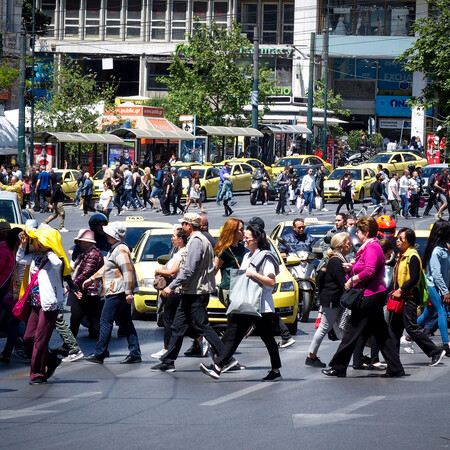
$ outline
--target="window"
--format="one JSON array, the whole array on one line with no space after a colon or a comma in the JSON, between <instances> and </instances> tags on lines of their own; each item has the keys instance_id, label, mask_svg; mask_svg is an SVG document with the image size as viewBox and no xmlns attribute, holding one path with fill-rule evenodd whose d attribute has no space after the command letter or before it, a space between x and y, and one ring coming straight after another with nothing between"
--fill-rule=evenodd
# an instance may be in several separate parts
<instances>
[{"instance_id":1,"label":"window","mask_svg":"<svg viewBox=\"0 0 450 450\"><path fill-rule=\"evenodd\" d=\"M55 18L56 0L43 0L42 3L42 10L47 16L51 18L51 22L47 29L47 33L46 36L49 37L53 37L54 35Z\"/></svg>"},{"instance_id":2,"label":"window","mask_svg":"<svg viewBox=\"0 0 450 450\"><path fill-rule=\"evenodd\" d=\"M193 4L193 16L194 18L198 18L199 22L204 23L206 22L207 16L207 2L199 1L195 1Z\"/></svg>"},{"instance_id":3,"label":"window","mask_svg":"<svg viewBox=\"0 0 450 450\"><path fill-rule=\"evenodd\" d=\"M257 24L257 4L243 4L242 7L241 19L242 25L242 30L247 36L250 41L253 41L254 37L254 28Z\"/></svg>"},{"instance_id":4,"label":"window","mask_svg":"<svg viewBox=\"0 0 450 450\"><path fill-rule=\"evenodd\" d=\"M100 17L100 0L86 0L85 23L85 34L87 38L92 37L99 37Z\"/></svg>"},{"instance_id":5,"label":"window","mask_svg":"<svg viewBox=\"0 0 450 450\"><path fill-rule=\"evenodd\" d=\"M252 173L254 172L254 168L252 166L246 165L242 165L244 166L241 166L243 170L243 173Z\"/></svg>"},{"instance_id":6,"label":"window","mask_svg":"<svg viewBox=\"0 0 450 450\"><path fill-rule=\"evenodd\" d=\"M126 11L127 15L126 22L126 38L139 38L141 34L141 24L142 4L141 0L128 0L128 3Z\"/></svg>"},{"instance_id":7,"label":"window","mask_svg":"<svg viewBox=\"0 0 450 450\"><path fill-rule=\"evenodd\" d=\"M166 9L166 1L153 1L151 19L151 34L152 40L165 40L165 31Z\"/></svg>"},{"instance_id":8,"label":"window","mask_svg":"<svg viewBox=\"0 0 450 450\"><path fill-rule=\"evenodd\" d=\"M413 161L417 161L417 160L416 156L408 154L404 153L406 154L403 154L404 161L406 162Z\"/></svg>"},{"instance_id":9,"label":"window","mask_svg":"<svg viewBox=\"0 0 450 450\"><path fill-rule=\"evenodd\" d=\"M283 7L282 33L282 44L293 44L294 26L294 4L284 4Z\"/></svg>"},{"instance_id":10,"label":"window","mask_svg":"<svg viewBox=\"0 0 450 450\"><path fill-rule=\"evenodd\" d=\"M263 13L262 36L262 43L267 44L277 44L277 16L278 4L269 4L265 3L267 4L263 4Z\"/></svg>"},{"instance_id":11,"label":"window","mask_svg":"<svg viewBox=\"0 0 450 450\"><path fill-rule=\"evenodd\" d=\"M227 23L227 19L228 5L226 2L214 2L214 19L216 23L221 23L225 24Z\"/></svg>"},{"instance_id":12,"label":"window","mask_svg":"<svg viewBox=\"0 0 450 450\"><path fill-rule=\"evenodd\" d=\"M184 40L186 32L186 10L187 6L185 1L174 1L172 8L172 40Z\"/></svg>"},{"instance_id":13,"label":"window","mask_svg":"<svg viewBox=\"0 0 450 450\"><path fill-rule=\"evenodd\" d=\"M167 68L168 70L169 64L167 63L147 63L147 90L167 90L165 85L157 82L156 79L161 76L167 75L168 73Z\"/></svg>"},{"instance_id":14,"label":"window","mask_svg":"<svg viewBox=\"0 0 450 450\"><path fill-rule=\"evenodd\" d=\"M121 8L121 0L106 0L107 4L106 15L106 38L120 38L120 30Z\"/></svg>"},{"instance_id":15,"label":"window","mask_svg":"<svg viewBox=\"0 0 450 450\"><path fill-rule=\"evenodd\" d=\"M79 24L80 4L80 0L66 0L66 7L64 21L64 35L67 37L74 37L78 36L79 32Z\"/></svg>"}]
</instances>

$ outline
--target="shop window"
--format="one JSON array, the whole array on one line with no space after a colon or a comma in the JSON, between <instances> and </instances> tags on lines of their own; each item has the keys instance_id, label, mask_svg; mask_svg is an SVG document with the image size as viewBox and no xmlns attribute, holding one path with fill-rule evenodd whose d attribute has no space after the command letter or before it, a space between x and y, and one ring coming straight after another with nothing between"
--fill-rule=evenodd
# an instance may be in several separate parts
<instances>
[{"instance_id":1,"label":"shop window","mask_svg":"<svg viewBox=\"0 0 450 450\"><path fill-rule=\"evenodd\" d=\"M142 0L128 0L126 12L127 15L126 20L126 34L127 38L139 38L141 35L141 26L142 4Z\"/></svg>"},{"instance_id":2,"label":"shop window","mask_svg":"<svg viewBox=\"0 0 450 450\"><path fill-rule=\"evenodd\" d=\"M283 4L283 17L282 26L283 30L282 35L282 44L293 44L294 28L294 4Z\"/></svg>"},{"instance_id":3,"label":"shop window","mask_svg":"<svg viewBox=\"0 0 450 450\"><path fill-rule=\"evenodd\" d=\"M172 8L172 40L185 40L186 28L186 9L187 7L186 2L174 1Z\"/></svg>"},{"instance_id":4,"label":"shop window","mask_svg":"<svg viewBox=\"0 0 450 450\"><path fill-rule=\"evenodd\" d=\"M151 22L151 32L152 40L165 40L165 29L166 11L166 7L167 3L164 1L153 1L152 7Z\"/></svg>"},{"instance_id":5,"label":"shop window","mask_svg":"<svg viewBox=\"0 0 450 450\"><path fill-rule=\"evenodd\" d=\"M265 3L267 4L263 4L263 11L262 34L262 44L277 44L277 22L278 4L269 4Z\"/></svg>"},{"instance_id":6,"label":"shop window","mask_svg":"<svg viewBox=\"0 0 450 450\"><path fill-rule=\"evenodd\" d=\"M87 38L99 38L100 20L100 0L86 0L85 23L85 34Z\"/></svg>"},{"instance_id":7,"label":"shop window","mask_svg":"<svg viewBox=\"0 0 450 450\"><path fill-rule=\"evenodd\" d=\"M106 0L107 4L106 17L106 38L120 38L120 31L121 9L121 0Z\"/></svg>"},{"instance_id":8,"label":"shop window","mask_svg":"<svg viewBox=\"0 0 450 450\"><path fill-rule=\"evenodd\" d=\"M156 79L159 77L164 76L168 74L168 70L169 64L167 63L147 63L147 90L167 90L165 85L157 82Z\"/></svg>"},{"instance_id":9,"label":"shop window","mask_svg":"<svg viewBox=\"0 0 450 450\"><path fill-rule=\"evenodd\" d=\"M252 42L254 38L254 28L257 24L257 4L252 4L246 3L242 5L241 20L243 33L245 33L247 37Z\"/></svg>"},{"instance_id":10,"label":"shop window","mask_svg":"<svg viewBox=\"0 0 450 450\"><path fill-rule=\"evenodd\" d=\"M49 37L54 37L55 27L55 18L56 0L43 0L42 3L42 10L47 16L51 18L51 22L47 29L47 32L46 36Z\"/></svg>"},{"instance_id":11,"label":"shop window","mask_svg":"<svg viewBox=\"0 0 450 450\"><path fill-rule=\"evenodd\" d=\"M80 5L80 0L66 0L66 6L64 20L64 35L67 37L77 37L79 33Z\"/></svg>"},{"instance_id":12,"label":"shop window","mask_svg":"<svg viewBox=\"0 0 450 450\"><path fill-rule=\"evenodd\" d=\"M224 2L214 2L214 19L216 23L220 23L225 24L227 23L228 3Z\"/></svg>"}]
</instances>

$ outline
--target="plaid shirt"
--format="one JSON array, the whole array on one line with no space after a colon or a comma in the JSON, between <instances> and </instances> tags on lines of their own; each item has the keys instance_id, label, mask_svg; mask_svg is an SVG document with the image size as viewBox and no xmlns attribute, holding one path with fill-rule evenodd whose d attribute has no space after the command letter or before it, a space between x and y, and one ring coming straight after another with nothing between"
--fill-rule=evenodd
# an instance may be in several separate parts
<instances>
[{"instance_id":1,"label":"plaid shirt","mask_svg":"<svg viewBox=\"0 0 450 450\"><path fill-rule=\"evenodd\" d=\"M105 257L104 262L104 266L95 273L91 278L94 279L102 278L103 286L103 296L107 296L116 295L121 293L125 293L125 295L132 295L135 287L137 286L135 273L129 249L123 242L118 242L113 246Z\"/></svg>"}]
</instances>

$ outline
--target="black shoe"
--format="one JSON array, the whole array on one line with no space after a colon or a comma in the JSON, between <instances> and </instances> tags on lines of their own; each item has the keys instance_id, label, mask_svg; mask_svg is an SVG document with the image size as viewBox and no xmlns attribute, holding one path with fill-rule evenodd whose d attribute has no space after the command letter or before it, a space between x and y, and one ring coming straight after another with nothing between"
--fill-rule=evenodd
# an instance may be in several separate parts
<instances>
[{"instance_id":1,"label":"black shoe","mask_svg":"<svg viewBox=\"0 0 450 450\"><path fill-rule=\"evenodd\" d=\"M202 350L197 340L194 340L193 344L192 345L189 349L184 352L184 355L189 357L196 356L202 356Z\"/></svg>"},{"instance_id":2,"label":"black shoe","mask_svg":"<svg viewBox=\"0 0 450 450\"><path fill-rule=\"evenodd\" d=\"M60 359L56 357L48 361L47 370L45 376L46 374L46 379L49 379L54 373L56 369L61 363L61 359Z\"/></svg>"},{"instance_id":3,"label":"black shoe","mask_svg":"<svg viewBox=\"0 0 450 450\"><path fill-rule=\"evenodd\" d=\"M210 364L212 365L207 366L202 363L199 366L200 370L205 374L216 380L220 378L221 371L216 368L215 364Z\"/></svg>"},{"instance_id":4,"label":"black shoe","mask_svg":"<svg viewBox=\"0 0 450 450\"><path fill-rule=\"evenodd\" d=\"M69 354L69 349L64 346L64 343L63 345L56 349L51 349L51 352L54 353L55 353L64 357L67 357Z\"/></svg>"},{"instance_id":5,"label":"black shoe","mask_svg":"<svg viewBox=\"0 0 450 450\"><path fill-rule=\"evenodd\" d=\"M1 353L0 354L0 362L4 363L5 364L9 364L10 360L10 358L5 356L4 356L3 352Z\"/></svg>"},{"instance_id":6,"label":"black shoe","mask_svg":"<svg viewBox=\"0 0 450 450\"><path fill-rule=\"evenodd\" d=\"M141 363L142 361L141 357L131 356L133 355L128 355L125 359L120 362L120 364L130 364Z\"/></svg>"},{"instance_id":7,"label":"black shoe","mask_svg":"<svg viewBox=\"0 0 450 450\"><path fill-rule=\"evenodd\" d=\"M404 370L402 370L398 372L391 372L387 370L386 373L381 375L382 378L397 378L402 377L406 375Z\"/></svg>"},{"instance_id":8,"label":"black shoe","mask_svg":"<svg viewBox=\"0 0 450 450\"><path fill-rule=\"evenodd\" d=\"M438 365L446 354L446 350L439 350L437 353L432 356L430 366L433 367Z\"/></svg>"},{"instance_id":9,"label":"black shoe","mask_svg":"<svg viewBox=\"0 0 450 450\"><path fill-rule=\"evenodd\" d=\"M279 371L278 373L273 370L271 370L266 377L262 378L261 381L266 382L274 382L279 381L282 379L281 374Z\"/></svg>"},{"instance_id":10,"label":"black shoe","mask_svg":"<svg viewBox=\"0 0 450 450\"><path fill-rule=\"evenodd\" d=\"M353 369L356 370L369 370L370 365L365 363L362 364L354 365L353 364Z\"/></svg>"},{"instance_id":11,"label":"black shoe","mask_svg":"<svg viewBox=\"0 0 450 450\"><path fill-rule=\"evenodd\" d=\"M99 364L103 364L103 359L102 359L98 357L93 353L84 358L86 361L95 363Z\"/></svg>"},{"instance_id":12,"label":"black shoe","mask_svg":"<svg viewBox=\"0 0 450 450\"><path fill-rule=\"evenodd\" d=\"M307 365L312 367L321 368L325 368L326 366L326 364L321 362L321 360L317 357L313 358L309 357L307 357L305 363Z\"/></svg>"},{"instance_id":13,"label":"black shoe","mask_svg":"<svg viewBox=\"0 0 450 450\"><path fill-rule=\"evenodd\" d=\"M153 372L175 372L176 370L174 364L175 363L166 363L162 362L162 363L156 365L150 368L152 369L149 369Z\"/></svg>"},{"instance_id":14,"label":"black shoe","mask_svg":"<svg viewBox=\"0 0 450 450\"><path fill-rule=\"evenodd\" d=\"M42 376L39 376L29 381L29 384L32 385L46 384L47 382L47 381L46 377Z\"/></svg>"},{"instance_id":15,"label":"black shoe","mask_svg":"<svg viewBox=\"0 0 450 450\"><path fill-rule=\"evenodd\" d=\"M332 368L328 369L323 369L322 372L324 375L332 377L346 377L346 373L344 372L338 371Z\"/></svg>"}]
</instances>

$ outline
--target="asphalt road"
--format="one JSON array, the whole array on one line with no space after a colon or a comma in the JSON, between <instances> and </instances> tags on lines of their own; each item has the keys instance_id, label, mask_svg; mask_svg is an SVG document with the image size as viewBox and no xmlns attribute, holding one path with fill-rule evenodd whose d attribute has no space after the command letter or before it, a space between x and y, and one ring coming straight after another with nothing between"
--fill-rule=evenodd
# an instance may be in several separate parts
<instances>
[{"instance_id":1,"label":"asphalt road","mask_svg":"<svg viewBox=\"0 0 450 450\"><path fill-rule=\"evenodd\" d=\"M182 354L176 363L177 372L170 374L154 373L149 370L157 361L151 359L150 354L161 349L163 333L152 321L135 321L143 355L143 363L124 367L118 363L127 355L126 340L117 338L115 330L110 345L111 356L102 366L82 361L62 364L46 386L28 386L28 366L13 357L8 367L0 364L0 448L17 449L153 448L182 449L241 448L329 449L360 448L370 449L391 448L425 449L446 448L450 447L450 357L434 369L428 366L429 360L416 345L416 354L400 353L408 376L400 379L384 379L379 377L381 372L357 371L349 368L347 379L326 378L316 369L305 366L304 362L314 330L315 312L308 323L300 325L295 345L281 351L283 381L276 383L260 383L270 366L266 349L258 337L249 337L238 349L238 361L247 366L247 370L225 374L216 382L198 370L199 358L186 358ZM234 209L235 215L246 221L255 214L263 217L269 232L282 216L275 216L273 203L266 206L250 206L247 196L241 195ZM87 221L77 209L67 207L66 227L71 232L63 234L64 247L68 249L78 229L87 226ZM223 210L210 201L205 205L212 228L219 227L224 221ZM319 351L321 360L328 363L339 344L325 339ZM94 350L95 342L87 338L87 329L81 328L78 342L86 355ZM416 229L427 229L433 220L400 220L399 226L406 225ZM320 220L333 220L333 213L315 213ZM144 212L144 217L159 220L164 219L156 213ZM60 336L53 334L51 347L60 345ZM298 216L293 213L281 218L288 221ZM47 216L37 214L39 222ZM191 344L186 339L183 351ZM432 338L439 344L440 336ZM4 339L0 339L0 349L4 344Z\"/></svg>"}]
</instances>

